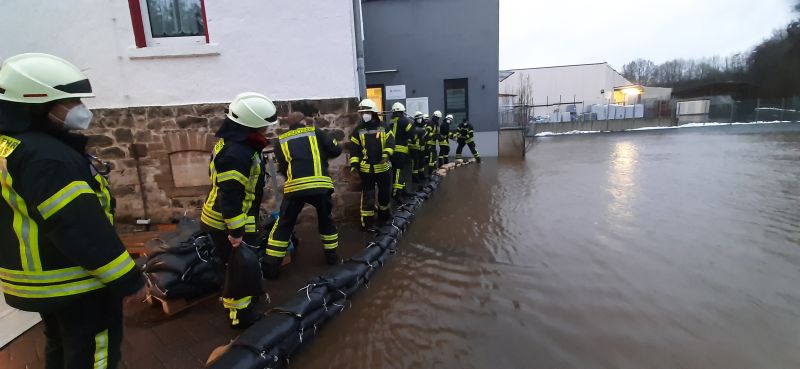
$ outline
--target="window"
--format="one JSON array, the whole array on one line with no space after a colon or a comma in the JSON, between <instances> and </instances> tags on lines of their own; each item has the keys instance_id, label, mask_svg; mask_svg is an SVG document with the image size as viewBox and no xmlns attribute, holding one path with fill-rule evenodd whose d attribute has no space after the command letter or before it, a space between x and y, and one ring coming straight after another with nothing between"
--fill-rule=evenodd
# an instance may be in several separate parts
<instances>
[{"instance_id":1,"label":"window","mask_svg":"<svg viewBox=\"0 0 800 369\"><path fill-rule=\"evenodd\" d=\"M384 85L372 85L367 87L367 98L371 100L376 103L376 106L379 112L383 112L384 102Z\"/></svg>"},{"instance_id":2,"label":"window","mask_svg":"<svg viewBox=\"0 0 800 369\"><path fill-rule=\"evenodd\" d=\"M146 47L195 44L205 44L209 42L204 0L129 0L129 5L136 44L138 48Z\"/></svg>"},{"instance_id":3,"label":"window","mask_svg":"<svg viewBox=\"0 0 800 369\"><path fill-rule=\"evenodd\" d=\"M454 118L452 125L460 124L464 118L469 118L468 99L468 79L464 78L460 79L450 79L444 80L445 98L445 110L444 114L452 114Z\"/></svg>"}]
</instances>

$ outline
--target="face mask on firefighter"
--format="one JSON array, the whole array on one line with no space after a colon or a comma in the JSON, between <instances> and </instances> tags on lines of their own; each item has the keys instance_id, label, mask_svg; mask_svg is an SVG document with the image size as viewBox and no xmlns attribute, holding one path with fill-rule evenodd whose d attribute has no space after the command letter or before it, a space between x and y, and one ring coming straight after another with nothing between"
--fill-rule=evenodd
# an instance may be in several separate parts
<instances>
[{"instance_id":1,"label":"face mask on firefighter","mask_svg":"<svg viewBox=\"0 0 800 369\"><path fill-rule=\"evenodd\" d=\"M365 113L361 115L364 122L370 122L372 119L372 114L370 113Z\"/></svg>"}]
</instances>

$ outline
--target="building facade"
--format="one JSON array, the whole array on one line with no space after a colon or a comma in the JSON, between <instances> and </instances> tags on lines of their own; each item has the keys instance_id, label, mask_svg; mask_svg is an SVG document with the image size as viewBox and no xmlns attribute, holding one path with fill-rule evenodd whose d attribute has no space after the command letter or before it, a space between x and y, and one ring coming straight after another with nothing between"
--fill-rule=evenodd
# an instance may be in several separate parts
<instances>
[{"instance_id":1,"label":"building facade","mask_svg":"<svg viewBox=\"0 0 800 369\"><path fill-rule=\"evenodd\" d=\"M10 0L0 2L0 59L24 52L44 52L60 56L74 63L89 76L97 97L84 100L96 115L90 131L90 151L115 166L111 176L112 189L116 196L119 224L132 224L135 219L150 219L158 223L169 222L189 210L199 208L209 187L208 164L215 132L223 120L226 104L238 93L248 91L260 92L278 102L279 114L284 118L298 111L341 141L356 122L360 82L356 52L357 0L293 1L269 0L243 0L232 2L193 0L149 0L103 1L99 0L35 1ZM332 172L338 184L336 198L338 216L350 211L355 219L358 206L358 191L349 191L345 157L332 162ZM268 134L273 137L287 128L283 123ZM274 209L275 203L265 203L265 208Z\"/></svg>"},{"instance_id":2,"label":"building facade","mask_svg":"<svg viewBox=\"0 0 800 369\"><path fill-rule=\"evenodd\" d=\"M531 105L536 106L534 115L547 116L555 113L568 111L570 105L574 105L577 113L585 112L592 105L614 104L614 91L616 87L633 85L607 63L588 64L519 69L504 71L507 77L500 82L500 93L509 94L516 94L523 82L531 85L533 100Z\"/></svg>"},{"instance_id":3,"label":"building facade","mask_svg":"<svg viewBox=\"0 0 800 369\"><path fill-rule=\"evenodd\" d=\"M414 0L365 0L362 6L364 34L364 48L367 95L376 99L385 111L396 101L403 102L411 114L417 110L430 114L437 110L454 115L456 124L466 117L475 126L477 147L483 156L496 156L498 151L498 89L497 76L499 65L499 0L440 0L436 1Z\"/></svg>"}]
</instances>

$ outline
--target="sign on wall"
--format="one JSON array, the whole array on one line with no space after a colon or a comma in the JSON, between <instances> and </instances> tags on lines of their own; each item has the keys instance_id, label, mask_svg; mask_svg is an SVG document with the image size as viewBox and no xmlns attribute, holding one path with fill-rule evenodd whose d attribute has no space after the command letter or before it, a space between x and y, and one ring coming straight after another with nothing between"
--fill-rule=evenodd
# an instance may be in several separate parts
<instances>
[{"instance_id":1,"label":"sign on wall","mask_svg":"<svg viewBox=\"0 0 800 369\"><path fill-rule=\"evenodd\" d=\"M406 99L406 111L408 115L413 115L416 111L420 111L424 114L429 114L428 101L428 97L419 97L415 98L410 98Z\"/></svg>"},{"instance_id":2,"label":"sign on wall","mask_svg":"<svg viewBox=\"0 0 800 369\"><path fill-rule=\"evenodd\" d=\"M385 87L386 91L386 100L401 100L406 98L406 85L394 85Z\"/></svg>"}]
</instances>

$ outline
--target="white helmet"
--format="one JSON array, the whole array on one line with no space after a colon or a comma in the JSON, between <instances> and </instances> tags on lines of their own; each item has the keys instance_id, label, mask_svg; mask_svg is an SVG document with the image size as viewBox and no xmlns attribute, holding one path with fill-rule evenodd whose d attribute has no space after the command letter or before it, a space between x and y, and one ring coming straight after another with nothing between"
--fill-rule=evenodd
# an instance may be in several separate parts
<instances>
[{"instance_id":1,"label":"white helmet","mask_svg":"<svg viewBox=\"0 0 800 369\"><path fill-rule=\"evenodd\" d=\"M414 114L414 118L421 118L423 117L423 113L419 111L416 111Z\"/></svg>"},{"instance_id":2,"label":"white helmet","mask_svg":"<svg viewBox=\"0 0 800 369\"><path fill-rule=\"evenodd\" d=\"M441 118L442 116L442 115L441 111L436 110L433 114L434 117Z\"/></svg>"},{"instance_id":3,"label":"white helmet","mask_svg":"<svg viewBox=\"0 0 800 369\"><path fill-rule=\"evenodd\" d=\"M423 119L429 119L429 115L427 114L423 114Z\"/></svg>"},{"instance_id":4,"label":"white helmet","mask_svg":"<svg viewBox=\"0 0 800 369\"><path fill-rule=\"evenodd\" d=\"M392 111L395 112L405 112L406 110L405 106L401 103L399 102L397 102L392 105Z\"/></svg>"},{"instance_id":5,"label":"white helmet","mask_svg":"<svg viewBox=\"0 0 800 369\"><path fill-rule=\"evenodd\" d=\"M375 102L369 99L364 99L359 103L358 112L366 112L379 113L376 106Z\"/></svg>"},{"instance_id":6,"label":"white helmet","mask_svg":"<svg viewBox=\"0 0 800 369\"><path fill-rule=\"evenodd\" d=\"M272 101L260 93L246 92L236 96L227 109L227 117L238 124L251 128L261 128L278 123L277 114L277 109Z\"/></svg>"},{"instance_id":7,"label":"white helmet","mask_svg":"<svg viewBox=\"0 0 800 369\"><path fill-rule=\"evenodd\" d=\"M448 114L445 118L446 119L451 120L455 119L454 118L452 114Z\"/></svg>"},{"instance_id":8,"label":"white helmet","mask_svg":"<svg viewBox=\"0 0 800 369\"><path fill-rule=\"evenodd\" d=\"M63 59L52 55L40 53L27 53L13 56L5 60L0 69L0 100L22 103L42 103L71 98L81 98L94 97L90 83L86 75L82 73L78 67Z\"/></svg>"}]
</instances>

